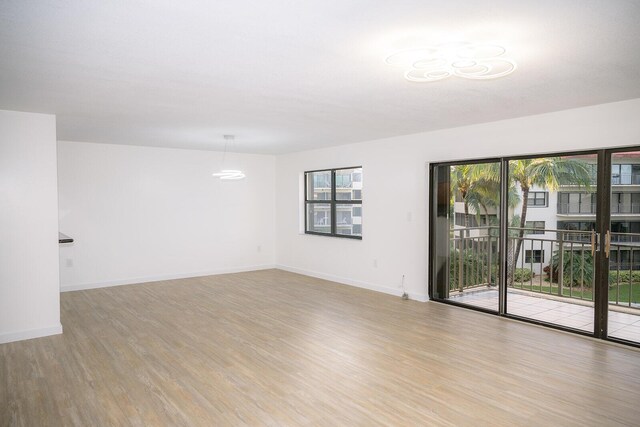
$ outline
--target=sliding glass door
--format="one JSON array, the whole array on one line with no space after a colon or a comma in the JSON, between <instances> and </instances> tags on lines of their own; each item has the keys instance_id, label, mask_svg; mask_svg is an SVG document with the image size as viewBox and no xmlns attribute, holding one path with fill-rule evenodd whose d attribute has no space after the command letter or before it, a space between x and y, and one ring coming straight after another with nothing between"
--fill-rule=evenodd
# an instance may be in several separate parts
<instances>
[{"instance_id":1,"label":"sliding glass door","mask_svg":"<svg viewBox=\"0 0 640 427\"><path fill-rule=\"evenodd\" d=\"M430 166L430 295L432 299L569 330L598 337L640 344L640 150L624 149L550 155L435 164Z\"/></svg>"},{"instance_id":2,"label":"sliding glass door","mask_svg":"<svg viewBox=\"0 0 640 427\"><path fill-rule=\"evenodd\" d=\"M595 316L593 292L596 277L595 270L597 195L597 154L582 155L532 157L509 160L508 229L508 245L506 289L506 313L532 320L593 333Z\"/></svg>"},{"instance_id":3,"label":"sliding glass door","mask_svg":"<svg viewBox=\"0 0 640 427\"><path fill-rule=\"evenodd\" d=\"M493 162L446 164L433 168L433 177L436 183L433 193L432 215L434 219L432 253L435 255L434 264L437 285L433 288L433 297L486 310L498 312L499 302L499 248L500 162Z\"/></svg>"},{"instance_id":4,"label":"sliding glass door","mask_svg":"<svg viewBox=\"0 0 640 427\"><path fill-rule=\"evenodd\" d=\"M640 343L640 151L610 151L607 161L611 169L609 228L605 236L605 246L604 251L608 261L607 323L607 333L611 338Z\"/></svg>"}]
</instances>

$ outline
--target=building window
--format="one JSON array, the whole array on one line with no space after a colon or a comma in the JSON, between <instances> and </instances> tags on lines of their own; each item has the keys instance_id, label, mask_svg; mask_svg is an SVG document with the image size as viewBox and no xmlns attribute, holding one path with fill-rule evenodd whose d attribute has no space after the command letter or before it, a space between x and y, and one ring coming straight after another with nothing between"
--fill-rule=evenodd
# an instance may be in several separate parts
<instances>
[{"instance_id":1,"label":"building window","mask_svg":"<svg viewBox=\"0 0 640 427\"><path fill-rule=\"evenodd\" d=\"M545 191L531 191L528 195L528 207L546 207L548 204L548 193Z\"/></svg>"},{"instance_id":2,"label":"building window","mask_svg":"<svg viewBox=\"0 0 640 427\"><path fill-rule=\"evenodd\" d=\"M636 185L640 184L640 165L634 164L612 164L612 174L611 185Z\"/></svg>"},{"instance_id":3,"label":"building window","mask_svg":"<svg viewBox=\"0 0 640 427\"><path fill-rule=\"evenodd\" d=\"M316 234L339 237L362 239L362 167L347 168L333 169L305 172L305 232L309 234Z\"/></svg>"},{"instance_id":4,"label":"building window","mask_svg":"<svg viewBox=\"0 0 640 427\"><path fill-rule=\"evenodd\" d=\"M525 253L525 263L542 263L544 259L544 250L526 250Z\"/></svg>"},{"instance_id":5,"label":"building window","mask_svg":"<svg viewBox=\"0 0 640 427\"><path fill-rule=\"evenodd\" d=\"M489 226L498 224L497 215L493 214L488 215L489 219L489 224L487 224L487 215L484 214L480 215L471 214L467 215L463 214L465 213L455 212L454 222L456 226L470 227Z\"/></svg>"},{"instance_id":6,"label":"building window","mask_svg":"<svg viewBox=\"0 0 640 427\"><path fill-rule=\"evenodd\" d=\"M526 221L525 225L526 231L525 229L525 234L544 234L545 232L545 221Z\"/></svg>"},{"instance_id":7,"label":"building window","mask_svg":"<svg viewBox=\"0 0 640 427\"><path fill-rule=\"evenodd\" d=\"M557 214L596 214L596 194L580 192L558 192L558 201Z\"/></svg>"}]
</instances>

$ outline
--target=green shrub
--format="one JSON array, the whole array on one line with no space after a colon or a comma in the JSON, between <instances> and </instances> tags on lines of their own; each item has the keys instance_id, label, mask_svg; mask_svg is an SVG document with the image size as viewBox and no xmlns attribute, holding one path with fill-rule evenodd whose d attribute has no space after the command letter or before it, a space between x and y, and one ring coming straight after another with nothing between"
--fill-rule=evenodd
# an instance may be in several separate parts
<instances>
[{"instance_id":1,"label":"green shrub","mask_svg":"<svg viewBox=\"0 0 640 427\"><path fill-rule=\"evenodd\" d=\"M640 283L640 271L630 271L627 270L623 271L611 271L609 274L609 281L610 285L614 285L618 283L622 284L627 283Z\"/></svg>"},{"instance_id":2,"label":"green shrub","mask_svg":"<svg viewBox=\"0 0 640 427\"><path fill-rule=\"evenodd\" d=\"M526 282L531 280L536 275L530 269L518 268L516 268L513 275L513 280L516 282Z\"/></svg>"},{"instance_id":3,"label":"green shrub","mask_svg":"<svg viewBox=\"0 0 640 427\"><path fill-rule=\"evenodd\" d=\"M476 285L487 283L489 274L486 256L480 255L474 250L468 249L462 252L463 274L465 288ZM450 289L458 289L458 282L460 251L455 249L450 251L449 276L449 285ZM493 258L491 269L491 283L495 285L497 283L498 271L498 260Z\"/></svg>"},{"instance_id":4,"label":"green shrub","mask_svg":"<svg viewBox=\"0 0 640 427\"><path fill-rule=\"evenodd\" d=\"M591 287L594 276L594 261L590 251L586 250L576 250L572 251L566 250L563 253L563 286L580 286ZM550 263L552 281L558 284L559 264L559 251L555 250Z\"/></svg>"}]
</instances>

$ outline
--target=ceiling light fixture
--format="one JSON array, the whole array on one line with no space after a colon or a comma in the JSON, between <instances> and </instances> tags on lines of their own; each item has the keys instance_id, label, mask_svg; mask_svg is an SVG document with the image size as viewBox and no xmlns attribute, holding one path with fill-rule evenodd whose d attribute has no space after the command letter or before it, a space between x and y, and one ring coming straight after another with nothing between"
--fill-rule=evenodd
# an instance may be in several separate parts
<instances>
[{"instance_id":1,"label":"ceiling light fixture","mask_svg":"<svg viewBox=\"0 0 640 427\"><path fill-rule=\"evenodd\" d=\"M438 45L402 50L386 58L385 62L390 65L402 67L406 70L404 75L406 79L412 82L432 82L442 80L452 76L475 80L493 79L505 76L515 71L517 67L515 61L504 56L506 49L501 46L493 44L465 43L448 43Z\"/></svg>"},{"instance_id":2,"label":"ceiling light fixture","mask_svg":"<svg viewBox=\"0 0 640 427\"><path fill-rule=\"evenodd\" d=\"M222 180L239 180L244 179L246 175L240 170L232 169L222 169L220 172L214 173L211 175ZM224 135L225 142L225 146L223 154L222 165L224 168L227 149L227 147L230 140L233 143L235 139L234 135Z\"/></svg>"}]
</instances>

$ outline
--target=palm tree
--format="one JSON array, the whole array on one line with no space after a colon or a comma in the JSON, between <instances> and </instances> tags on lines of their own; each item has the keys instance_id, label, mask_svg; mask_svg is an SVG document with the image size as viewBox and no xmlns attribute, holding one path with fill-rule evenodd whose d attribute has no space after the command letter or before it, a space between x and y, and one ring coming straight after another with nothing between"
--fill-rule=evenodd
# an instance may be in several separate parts
<instances>
[{"instance_id":1,"label":"palm tree","mask_svg":"<svg viewBox=\"0 0 640 427\"><path fill-rule=\"evenodd\" d=\"M479 217L483 210L486 224L490 225L489 208L499 209L500 203L500 187L499 174L493 174L493 172L488 170L487 165L479 165L474 171L473 181L467 193L466 199L470 207L474 208L473 209ZM507 200L509 208L515 208L520 201L520 195L512 181L508 187L508 191Z\"/></svg>"},{"instance_id":2,"label":"palm tree","mask_svg":"<svg viewBox=\"0 0 640 427\"><path fill-rule=\"evenodd\" d=\"M499 204L499 182L494 181L483 177L473 180L466 194L465 201L468 205L472 207L478 218L484 212L486 225L490 225L489 208L496 208Z\"/></svg>"},{"instance_id":3,"label":"palm tree","mask_svg":"<svg viewBox=\"0 0 640 427\"><path fill-rule=\"evenodd\" d=\"M514 259L516 263L521 251L528 208L528 196L531 188L535 186L545 188L551 191L556 191L561 184L572 184L588 189L591 183L591 175L586 162L575 159L559 157L536 158L513 160L509 162L509 176L520 188L522 195L522 208L520 216L520 225Z\"/></svg>"},{"instance_id":4,"label":"palm tree","mask_svg":"<svg viewBox=\"0 0 640 427\"><path fill-rule=\"evenodd\" d=\"M451 167L450 182L453 197L457 194L461 196L464 206L464 226L467 230L466 231L467 237L469 234L468 225L469 205L469 201L467 198L468 193L472 186L474 179L475 172L474 169L476 166L472 164L455 165Z\"/></svg>"}]
</instances>

